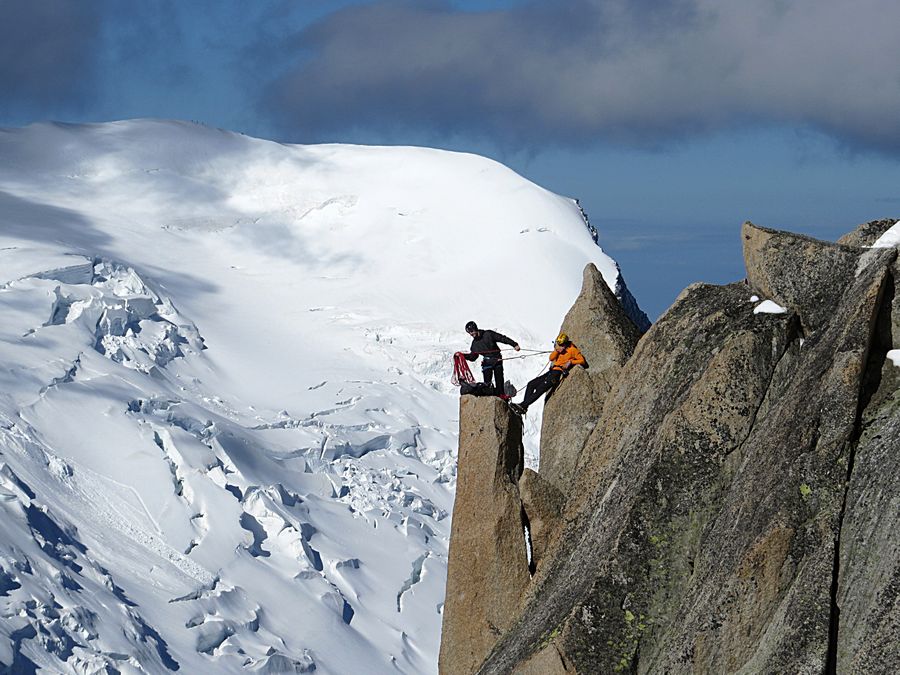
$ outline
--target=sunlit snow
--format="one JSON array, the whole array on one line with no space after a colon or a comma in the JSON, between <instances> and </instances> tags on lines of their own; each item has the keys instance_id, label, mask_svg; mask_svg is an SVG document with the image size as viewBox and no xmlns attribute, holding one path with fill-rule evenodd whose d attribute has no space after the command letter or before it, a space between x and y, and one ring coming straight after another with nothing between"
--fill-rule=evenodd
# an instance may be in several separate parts
<instances>
[{"instance_id":1,"label":"sunlit snow","mask_svg":"<svg viewBox=\"0 0 900 675\"><path fill-rule=\"evenodd\" d=\"M455 474L457 391L450 383L452 352L469 348L463 325L471 318L536 350L549 344L580 288L582 267L593 261L614 288L619 270L592 240L576 205L481 157L417 148L283 145L184 123L139 121L87 126L45 124L0 132L0 641L0 662L26 672L34 666L53 672L206 672L435 673ZM507 361L507 377L520 387L544 366L540 356ZM533 454L538 415L526 421Z\"/></svg>"},{"instance_id":2,"label":"sunlit snow","mask_svg":"<svg viewBox=\"0 0 900 675\"><path fill-rule=\"evenodd\" d=\"M872 246L874 248L885 248L900 247L900 221L898 221L875 241Z\"/></svg>"},{"instance_id":3,"label":"sunlit snow","mask_svg":"<svg viewBox=\"0 0 900 675\"><path fill-rule=\"evenodd\" d=\"M753 310L754 314L764 313L773 314L779 314L786 313L787 309L770 300L764 300L757 305Z\"/></svg>"}]
</instances>

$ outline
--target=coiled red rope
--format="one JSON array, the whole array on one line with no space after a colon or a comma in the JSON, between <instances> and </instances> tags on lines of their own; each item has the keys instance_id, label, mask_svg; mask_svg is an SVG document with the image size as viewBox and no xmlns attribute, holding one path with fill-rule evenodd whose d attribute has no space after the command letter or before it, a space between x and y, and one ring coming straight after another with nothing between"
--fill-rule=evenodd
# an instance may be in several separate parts
<instances>
[{"instance_id":1,"label":"coiled red rope","mask_svg":"<svg viewBox=\"0 0 900 675\"><path fill-rule=\"evenodd\" d=\"M461 352L456 352L453 356L453 373L451 377L452 385L459 386L463 383L471 384L475 383L475 379L470 370L466 357L467 353ZM509 360L525 358L542 354L549 354L551 351L524 349L520 350L526 352L532 352L515 356L509 356L504 360ZM488 354L495 354L501 351L513 351L504 349L488 352L473 352L469 353L481 355Z\"/></svg>"},{"instance_id":2,"label":"coiled red rope","mask_svg":"<svg viewBox=\"0 0 900 675\"><path fill-rule=\"evenodd\" d=\"M455 386L459 386L463 383L473 384L475 380L471 372L465 357L465 353L461 352L456 352L453 357L453 373L451 381Z\"/></svg>"}]
</instances>

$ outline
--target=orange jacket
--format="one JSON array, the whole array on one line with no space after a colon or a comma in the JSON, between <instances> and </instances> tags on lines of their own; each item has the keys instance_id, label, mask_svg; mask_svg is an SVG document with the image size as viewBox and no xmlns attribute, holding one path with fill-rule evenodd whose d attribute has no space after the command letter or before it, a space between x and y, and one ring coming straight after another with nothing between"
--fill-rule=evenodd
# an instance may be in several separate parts
<instances>
[{"instance_id":1,"label":"orange jacket","mask_svg":"<svg viewBox=\"0 0 900 675\"><path fill-rule=\"evenodd\" d=\"M584 365L586 362L585 358L574 344L570 344L561 352L554 350L550 355L549 359L552 363L551 370L560 370L565 372L569 368L578 365Z\"/></svg>"}]
</instances>

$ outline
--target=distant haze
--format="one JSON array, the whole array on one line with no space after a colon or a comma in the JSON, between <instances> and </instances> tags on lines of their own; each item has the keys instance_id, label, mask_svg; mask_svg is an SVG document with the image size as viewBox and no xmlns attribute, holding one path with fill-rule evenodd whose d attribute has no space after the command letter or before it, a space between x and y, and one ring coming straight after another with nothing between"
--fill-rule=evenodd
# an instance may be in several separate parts
<instances>
[{"instance_id":1,"label":"distant haze","mask_svg":"<svg viewBox=\"0 0 900 675\"><path fill-rule=\"evenodd\" d=\"M474 152L494 157L556 192L580 198L613 255L621 261L638 297L653 316L664 310L687 281L719 281L743 276L733 236L743 219L829 237L868 219L897 216L900 145L900 4L886 0L839 1L637 0L466 0L378 1L177 3L170 0L124 3L107 0L5 0L0 3L0 125L21 126L37 120L90 121L151 117L191 120L281 141L421 145ZM660 275L673 241L683 242L677 258L686 268Z\"/></svg>"}]
</instances>

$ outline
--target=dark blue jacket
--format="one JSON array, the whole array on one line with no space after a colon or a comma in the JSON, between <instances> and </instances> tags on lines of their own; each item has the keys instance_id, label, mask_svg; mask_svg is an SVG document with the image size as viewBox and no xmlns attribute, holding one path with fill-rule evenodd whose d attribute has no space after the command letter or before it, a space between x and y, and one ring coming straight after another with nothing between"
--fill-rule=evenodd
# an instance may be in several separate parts
<instances>
[{"instance_id":1,"label":"dark blue jacket","mask_svg":"<svg viewBox=\"0 0 900 675\"><path fill-rule=\"evenodd\" d=\"M503 360L498 343L503 343L514 347L518 344L511 339L493 330L488 329L486 330L481 330L478 336L473 339L470 349L470 353L466 355L466 359L470 361L475 361L479 356L483 357L482 367L491 366Z\"/></svg>"}]
</instances>

